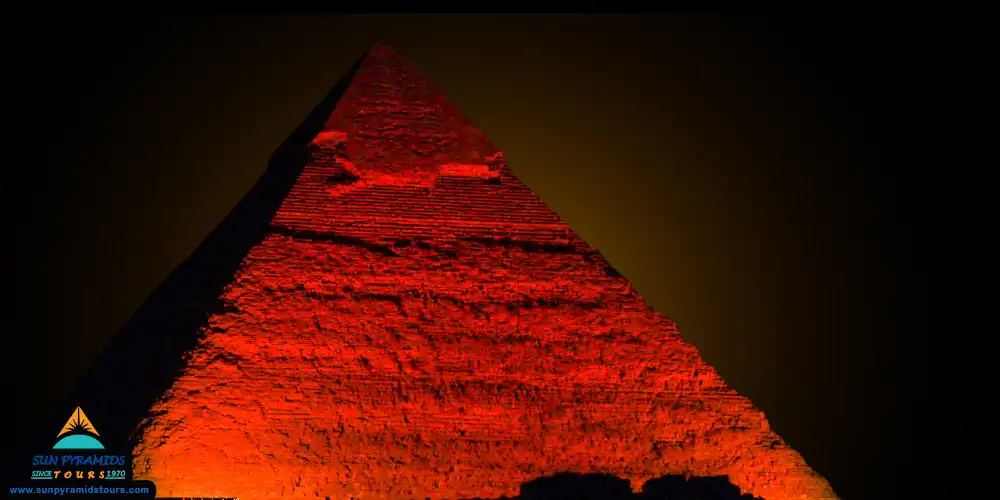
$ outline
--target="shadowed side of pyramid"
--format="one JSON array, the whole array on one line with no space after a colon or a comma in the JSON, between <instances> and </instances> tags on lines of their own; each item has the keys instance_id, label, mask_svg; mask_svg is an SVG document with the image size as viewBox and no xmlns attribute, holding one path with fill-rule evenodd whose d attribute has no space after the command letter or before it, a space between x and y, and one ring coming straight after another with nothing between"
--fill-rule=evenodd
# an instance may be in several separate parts
<instances>
[{"instance_id":1,"label":"shadowed side of pyramid","mask_svg":"<svg viewBox=\"0 0 1000 500\"><path fill-rule=\"evenodd\" d=\"M67 408L83 406L94 421L101 423L102 437L106 445L117 450L132 450L135 433L156 401L169 388L183 368L185 355L195 347L206 326L208 317L225 307L220 297L233 278L250 249L262 240L271 220L308 160L308 144L317 134L360 66L363 56L351 68L307 118L273 153L265 173L227 216L182 264L176 268L140 307L123 330L107 345L80 383L63 404ZM23 449L36 451L48 445L54 428L51 422L39 422L36 432L25 438Z\"/></svg>"}]
</instances>

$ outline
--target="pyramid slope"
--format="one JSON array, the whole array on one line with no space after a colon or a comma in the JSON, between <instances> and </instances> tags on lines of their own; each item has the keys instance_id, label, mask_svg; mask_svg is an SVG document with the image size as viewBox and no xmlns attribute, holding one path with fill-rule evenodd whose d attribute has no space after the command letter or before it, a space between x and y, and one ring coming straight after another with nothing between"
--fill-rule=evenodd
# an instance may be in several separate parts
<instances>
[{"instance_id":1,"label":"pyramid slope","mask_svg":"<svg viewBox=\"0 0 1000 500\"><path fill-rule=\"evenodd\" d=\"M261 497L275 494L340 498L452 498L514 496L522 483L561 471L610 473L630 480L637 491L645 481L666 474L725 475L743 491L765 499L836 498L828 484L770 429L764 415L732 390L680 336L673 322L653 311L601 257L513 175L495 146L388 46L374 46L313 144L311 158L273 219L267 236L250 251L224 295L225 309L210 316L198 346L189 353L187 365L142 427L134 453L137 477L155 480L160 495Z\"/></svg>"}]
</instances>

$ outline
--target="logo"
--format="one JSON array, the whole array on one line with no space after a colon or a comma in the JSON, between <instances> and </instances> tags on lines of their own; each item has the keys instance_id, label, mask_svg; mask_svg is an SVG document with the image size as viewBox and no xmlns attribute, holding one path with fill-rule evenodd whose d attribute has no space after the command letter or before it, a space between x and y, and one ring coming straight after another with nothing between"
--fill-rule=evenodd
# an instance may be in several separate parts
<instances>
[{"instance_id":1,"label":"logo","mask_svg":"<svg viewBox=\"0 0 1000 500\"><path fill-rule=\"evenodd\" d=\"M123 496L135 499L142 498L155 498L155 485L149 480L135 480L132 471L131 457L126 453L115 450L113 434L102 436L97 427L102 423L92 421L79 405L72 412L66 422L55 435L54 442L45 443L46 450L33 456L30 462L30 474L23 476L24 484L12 486L8 491L12 496L65 495L106 498L116 496Z\"/></svg>"},{"instance_id":2,"label":"logo","mask_svg":"<svg viewBox=\"0 0 1000 500\"><path fill-rule=\"evenodd\" d=\"M105 448L99 440L99 434L96 429L87 417L81 408L77 407L74 413L69 419L58 434L56 443L52 449L93 450L102 450Z\"/></svg>"},{"instance_id":3,"label":"logo","mask_svg":"<svg viewBox=\"0 0 1000 500\"><path fill-rule=\"evenodd\" d=\"M127 481L131 479L128 457L124 455L113 453L106 449L95 426L80 407L77 407L56 436L56 441L49 453L35 456L32 463L33 469L31 479L102 481L114 480Z\"/></svg>"},{"instance_id":4,"label":"logo","mask_svg":"<svg viewBox=\"0 0 1000 500\"><path fill-rule=\"evenodd\" d=\"M88 417L82 408L77 406L55 437L55 442L47 449L33 456L28 467L13 471L12 477L24 473L22 484L13 485L4 491L11 496L72 495L78 498L109 498L117 496L135 499L144 498L156 498L156 487L152 481L136 479L133 473L131 456L115 449L116 440L114 430L102 437L95 422Z\"/></svg>"}]
</instances>

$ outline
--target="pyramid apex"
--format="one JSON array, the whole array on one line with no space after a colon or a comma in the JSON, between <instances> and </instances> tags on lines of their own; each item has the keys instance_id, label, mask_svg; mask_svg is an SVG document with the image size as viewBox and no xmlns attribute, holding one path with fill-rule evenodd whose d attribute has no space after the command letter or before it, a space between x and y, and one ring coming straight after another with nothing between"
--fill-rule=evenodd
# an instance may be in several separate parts
<instances>
[{"instance_id":1,"label":"pyramid apex","mask_svg":"<svg viewBox=\"0 0 1000 500\"><path fill-rule=\"evenodd\" d=\"M372 60L377 61L401 60L403 59L397 51L389 44L382 42L375 42L365 51L361 58L364 64L372 64Z\"/></svg>"},{"instance_id":2,"label":"pyramid apex","mask_svg":"<svg viewBox=\"0 0 1000 500\"><path fill-rule=\"evenodd\" d=\"M369 54L374 53L398 53L391 45L383 42L375 42L370 46L368 50Z\"/></svg>"},{"instance_id":3,"label":"pyramid apex","mask_svg":"<svg viewBox=\"0 0 1000 500\"><path fill-rule=\"evenodd\" d=\"M484 134L410 63L386 42L374 42L364 55L348 86L318 133L313 135L311 144L342 152L349 160L351 173L369 182L390 182L421 185L434 182L443 169L450 171L451 165L479 165L471 171L493 164L498 150Z\"/></svg>"}]
</instances>

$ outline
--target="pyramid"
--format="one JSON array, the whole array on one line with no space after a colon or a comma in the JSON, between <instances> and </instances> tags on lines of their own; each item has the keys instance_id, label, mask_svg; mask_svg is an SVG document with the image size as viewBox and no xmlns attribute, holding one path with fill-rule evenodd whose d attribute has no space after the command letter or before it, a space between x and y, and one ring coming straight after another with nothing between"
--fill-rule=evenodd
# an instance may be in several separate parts
<instances>
[{"instance_id":1,"label":"pyramid","mask_svg":"<svg viewBox=\"0 0 1000 500\"><path fill-rule=\"evenodd\" d=\"M276 175L274 164L255 189L270 192L275 205L239 211L259 222L230 232L248 241L245 253L233 238L211 237L195 254L243 252L230 272L219 263L199 269L229 272L212 298L217 306L194 313L210 293L184 295L174 282L156 307L189 311L153 318L150 305L133 320L132 355L114 354L138 374L127 375L122 367L98 369L90 380L113 380L122 401L141 401L137 386L163 387L132 423L120 407L85 398L104 418L135 429L129 438L136 478L154 480L159 496L315 496L331 498L493 498L517 495L521 483L562 472L611 474L628 480L636 492L649 480L666 475L725 476L743 492L768 500L837 498L830 487L769 426L764 414L728 386L680 335L674 323L650 308L625 279L513 174L499 149L389 46L376 44L341 83L332 109L316 108L317 127L300 129L276 156L297 164ZM197 325L197 334L189 339L175 332ZM192 284L202 275L186 270Z\"/></svg>"}]
</instances>

